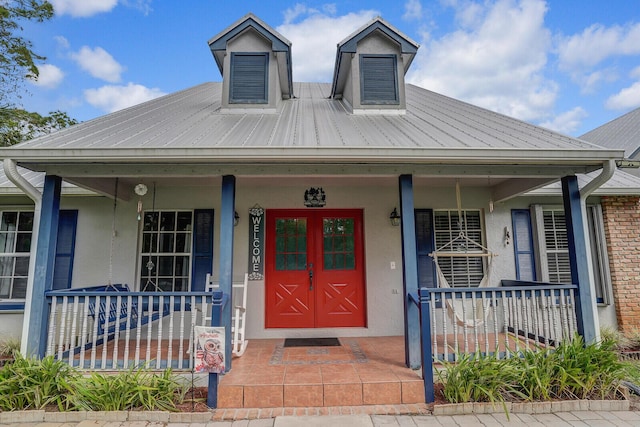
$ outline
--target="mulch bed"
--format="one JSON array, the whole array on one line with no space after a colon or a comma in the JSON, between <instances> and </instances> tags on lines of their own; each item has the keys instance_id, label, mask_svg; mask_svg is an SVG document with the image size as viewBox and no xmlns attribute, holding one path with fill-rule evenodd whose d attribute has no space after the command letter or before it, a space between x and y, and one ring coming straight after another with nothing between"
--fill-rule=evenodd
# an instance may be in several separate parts
<instances>
[{"instance_id":1,"label":"mulch bed","mask_svg":"<svg viewBox=\"0 0 640 427\"><path fill-rule=\"evenodd\" d=\"M207 412L211 410L206 404L207 398L207 387L196 387L191 389L185 394L185 398L184 402L176 405L179 412Z\"/></svg>"}]
</instances>

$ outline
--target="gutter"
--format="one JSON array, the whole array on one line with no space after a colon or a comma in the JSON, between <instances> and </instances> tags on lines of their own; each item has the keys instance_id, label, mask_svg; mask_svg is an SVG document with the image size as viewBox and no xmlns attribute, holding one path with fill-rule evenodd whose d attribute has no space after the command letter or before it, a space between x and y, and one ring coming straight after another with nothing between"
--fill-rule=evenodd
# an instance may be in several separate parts
<instances>
[{"instance_id":1,"label":"gutter","mask_svg":"<svg viewBox=\"0 0 640 427\"><path fill-rule=\"evenodd\" d=\"M581 202L585 203L588 196L605 183L612 177L616 169L616 160L608 160L603 162L603 166L602 173L586 184L580 191Z\"/></svg>"},{"instance_id":2,"label":"gutter","mask_svg":"<svg viewBox=\"0 0 640 427\"><path fill-rule=\"evenodd\" d=\"M30 198L37 204L41 201L42 195L39 191L20 174L17 168L16 162L12 159L6 158L3 162L4 171L8 179L15 185L20 189Z\"/></svg>"},{"instance_id":3,"label":"gutter","mask_svg":"<svg viewBox=\"0 0 640 427\"><path fill-rule=\"evenodd\" d=\"M21 348L20 350L22 354L27 354L27 347L30 315L35 272L35 264L41 210L42 194L19 173L15 160L7 158L5 158L3 162L4 171L8 179L26 194L30 198L34 201L34 216L32 234L32 242L30 250L30 258L23 319L23 327L21 339Z\"/></svg>"}]
</instances>

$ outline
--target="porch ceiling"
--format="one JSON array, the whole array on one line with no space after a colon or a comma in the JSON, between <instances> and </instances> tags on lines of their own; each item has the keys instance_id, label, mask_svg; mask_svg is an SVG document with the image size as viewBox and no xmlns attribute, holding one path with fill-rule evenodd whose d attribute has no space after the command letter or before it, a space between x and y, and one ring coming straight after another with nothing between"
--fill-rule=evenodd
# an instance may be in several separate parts
<instances>
[{"instance_id":1,"label":"porch ceiling","mask_svg":"<svg viewBox=\"0 0 640 427\"><path fill-rule=\"evenodd\" d=\"M559 177L568 174L572 174L574 170L554 169L547 171L538 169L518 170L524 175L514 175L513 171L489 169L482 171L459 167L445 170L436 169L430 174L421 169L411 170L399 170L383 173L374 173L370 170L363 170L358 173L331 174L309 171L289 170L290 174L260 174L253 170L249 171L244 169L228 170L216 174L210 169L206 172L189 174L183 173L163 173L157 170L146 173L131 173L124 170L111 170L109 174L89 174L70 176L64 176L65 181L109 197L116 195L119 199L128 200L135 196L133 189L136 184L141 183L175 187L217 187L221 185L221 177L225 174L232 174L236 176L239 185L271 187L284 187L317 185L326 186L337 184L341 186L374 188L387 187L397 187L399 174L413 174L415 187L454 188L458 181L464 188L490 188L494 201L499 202L558 181ZM55 174L63 171L48 171ZM116 193L116 176L118 188Z\"/></svg>"}]
</instances>

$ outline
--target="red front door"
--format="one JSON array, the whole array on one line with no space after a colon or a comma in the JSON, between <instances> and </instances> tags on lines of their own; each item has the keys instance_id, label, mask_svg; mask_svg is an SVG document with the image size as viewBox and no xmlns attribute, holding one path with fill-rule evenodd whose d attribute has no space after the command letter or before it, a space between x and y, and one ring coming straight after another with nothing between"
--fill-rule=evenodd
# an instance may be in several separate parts
<instances>
[{"instance_id":1,"label":"red front door","mask_svg":"<svg viewBox=\"0 0 640 427\"><path fill-rule=\"evenodd\" d=\"M362 210L267 210L266 261L266 328L276 328L364 327L366 323L362 218Z\"/></svg>"}]
</instances>

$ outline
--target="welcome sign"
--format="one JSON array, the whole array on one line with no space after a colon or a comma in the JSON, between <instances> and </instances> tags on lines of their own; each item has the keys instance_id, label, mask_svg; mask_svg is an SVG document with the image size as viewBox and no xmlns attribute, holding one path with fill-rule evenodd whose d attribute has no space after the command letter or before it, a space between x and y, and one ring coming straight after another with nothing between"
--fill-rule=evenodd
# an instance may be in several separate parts
<instances>
[{"instance_id":1,"label":"welcome sign","mask_svg":"<svg viewBox=\"0 0 640 427\"><path fill-rule=\"evenodd\" d=\"M249 261L248 270L249 274L247 279L251 280L262 280L264 277L264 247L265 225L265 220L264 209L258 206L255 206L249 210L249 252L248 257Z\"/></svg>"}]
</instances>

